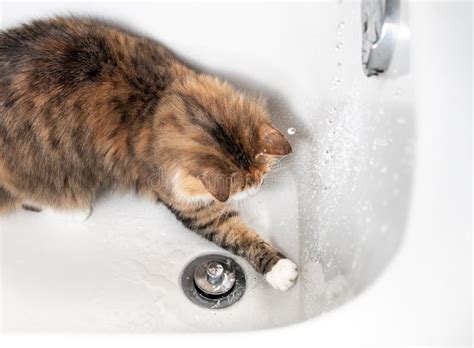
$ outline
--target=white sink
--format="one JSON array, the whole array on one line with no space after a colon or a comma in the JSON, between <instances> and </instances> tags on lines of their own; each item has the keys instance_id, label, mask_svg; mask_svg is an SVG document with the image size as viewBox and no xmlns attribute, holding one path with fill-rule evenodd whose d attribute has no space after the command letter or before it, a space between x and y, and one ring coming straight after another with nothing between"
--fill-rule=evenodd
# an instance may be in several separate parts
<instances>
[{"instance_id":1,"label":"white sink","mask_svg":"<svg viewBox=\"0 0 474 348\"><path fill-rule=\"evenodd\" d=\"M445 127L448 135L451 126L459 131L451 141L436 137L430 144L426 134L445 121L434 114L430 117L422 97L435 95L436 88L448 88L442 80L439 87L426 85L426 75L413 70L421 65L420 59L431 54L428 46L419 52L410 39L408 27L420 36L431 20L421 19L422 5L402 3L402 22L395 54L389 72L381 77L367 78L363 73L360 60L361 32L359 2L332 1L315 3L165 4L113 4L37 3L26 6L15 2L3 4L2 29L32 18L65 12L94 14L113 19L164 43L183 59L205 71L215 74L248 91L258 91L267 97L275 122L284 131L294 126L296 133L288 136L294 147L294 154L287 158L260 194L243 202L241 207L248 222L298 264L301 272L296 286L284 294L274 290L242 259L236 258L246 271L247 291L240 301L227 309L211 310L198 307L187 299L180 287L179 276L185 265L196 256L222 250L184 228L165 207L128 195L111 195L98 202L91 217L85 222L75 222L59 215L21 211L9 216L0 216L0 231L2 238L2 309L3 327L6 332L174 332L231 331L270 328L311 319L340 306L345 309L325 318L336 323L323 325L331 333L331 327L344 328L344 316L355 302L352 316L361 328L373 320L357 302L361 293L369 313L384 295L371 295L370 287L392 263L398 250L417 233L411 226L427 218L422 206L438 198L432 175L441 178L439 184L459 180L467 184L471 167L464 163L459 178L453 177L454 170L435 168L467 160L467 149L457 147L470 139L468 108L458 104L459 111ZM457 230L432 230L433 239L445 233L460 241L445 251L464 260L468 257L465 240L469 222L465 218ZM453 190L443 204L463 203L458 213L465 217L470 200L464 191ZM435 151L447 143L458 151L453 160L429 162ZM414 242L408 246L420 251L418 262L437 266L439 261L426 260L424 250L433 246L442 250L442 246L427 239L426 244ZM433 21L447 11L425 3ZM397 288L384 293L388 301L411 302L396 298ZM454 17L465 12L461 6L439 4L450 9ZM324 320L305 322L307 333ZM407 268L407 279L412 282L417 278ZM465 303L469 288L458 293ZM457 214L447 209L446 221ZM455 337L454 331L446 331L445 337ZM448 87L452 91L462 88L455 84ZM364 332L358 334L360 342L364 342ZM414 334L407 328L407 340ZM426 333L435 327L427 324ZM470 58L462 61L470 66ZM453 26L453 32L463 31Z\"/></svg>"}]
</instances>

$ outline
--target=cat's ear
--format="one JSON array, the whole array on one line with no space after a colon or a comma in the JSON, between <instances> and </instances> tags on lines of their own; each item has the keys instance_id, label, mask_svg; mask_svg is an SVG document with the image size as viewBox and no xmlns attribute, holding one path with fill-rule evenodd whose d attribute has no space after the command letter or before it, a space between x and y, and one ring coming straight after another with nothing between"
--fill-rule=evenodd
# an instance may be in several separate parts
<instances>
[{"instance_id":1,"label":"cat's ear","mask_svg":"<svg viewBox=\"0 0 474 348\"><path fill-rule=\"evenodd\" d=\"M199 178L209 193L218 200L222 202L226 202L230 196L231 186L231 181L232 179L230 175L223 174L215 170L206 170L197 177Z\"/></svg>"},{"instance_id":2,"label":"cat's ear","mask_svg":"<svg viewBox=\"0 0 474 348\"><path fill-rule=\"evenodd\" d=\"M263 154L283 156L288 154L292 152L291 146L282 133L278 130L269 124L265 124L260 127L259 132L259 152Z\"/></svg>"}]
</instances>

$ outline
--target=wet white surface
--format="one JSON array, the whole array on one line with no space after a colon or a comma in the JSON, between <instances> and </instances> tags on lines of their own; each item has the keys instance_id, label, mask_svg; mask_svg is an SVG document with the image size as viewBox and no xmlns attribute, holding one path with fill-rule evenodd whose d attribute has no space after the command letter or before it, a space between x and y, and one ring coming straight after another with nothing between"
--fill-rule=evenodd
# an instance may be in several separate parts
<instances>
[{"instance_id":1,"label":"wet white surface","mask_svg":"<svg viewBox=\"0 0 474 348\"><path fill-rule=\"evenodd\" d=\"M114 19L164 42L185 59L247 90L260 92L269 99L269 107L278 126L287 133L295 150L273 177L267 179L263 193L242 202L247 221L298 264L300 273L296 287L285 293L275 291L241 259L237 259L247 272L248 288L241 302L225 310L211 311L197 307L186 299L178 285L179 274L187 262L195 256L221 250L181 226L165 208L130 195L109 197L98 204L89 220L78 224L56 216L23 212L0 218L0 232L2 236L2 315L4 329L8 331L113 332L202 331L238 330L271 327L309 319L340 305L368 287L389 265L403 238L409 208L414 160L415 116L414 86L412 76L407 75L403 49L396 54L390 75L385 78L365 79L360 64L360 20L358 3L337 1L314 4L244 4L224 5L142 4L138 7L127 4L4 4L2 26L10 26L30 18L64 12L66 8L74 13L94 13ZM176 30L176 17L187 26L194 30Z\"/></svg>"},{"instance_id":2,"label":"wet white surface","mask_svg":"<svg viewBox=\"0 0 474 348\"><path fill-rule=\"evenodd\" d=\"M180 288L179 279L184 265L197 255L223 251L182 226L166 208L131 195L109 197L98 203L91 217L85 222L70 221L69 216L23 212L0 218L2 239L3 323L6 331L118 331L130 332L227 330L250 329L285 324L298 318L299 285L285 293L274 290L243 259L237 258L247 274L247 290L242 300L228 309L212 310L201 308L189 302ZM290 184L273 192L263 192L241 204L250 223L292 258L298 260L298 232L290 222L297 214L295 186ZM275 200L284 201L288 206L268 208ZM251 217L256 211L262 218Z\"/></svg>"}]
</instances>

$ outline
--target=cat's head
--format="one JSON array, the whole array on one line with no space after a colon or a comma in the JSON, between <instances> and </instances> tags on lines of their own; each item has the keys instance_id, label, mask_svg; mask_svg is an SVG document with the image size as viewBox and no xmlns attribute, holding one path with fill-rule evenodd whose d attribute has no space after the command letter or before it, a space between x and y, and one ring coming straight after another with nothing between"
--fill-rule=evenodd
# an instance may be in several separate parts
<instances>
[{"instance_id":1,"label":"cat's head","mask_svg":"<svg viewBox=\"0 0 474 348\"><path fill-rule=\"evenodd\" d=\"M228 84L205 75L183 82L184 88L178 93L180 101L180 115L176 121L181 132L175 139L179 148L178 159L172 184L175 194L180 198L189 202L205 201L215 199L222 202L242 198L259 190L265 176L279 158L288 154L293 150L283 134L272 125L265 103L260 99L242 95Z\"/></svg>"}]
</instances>

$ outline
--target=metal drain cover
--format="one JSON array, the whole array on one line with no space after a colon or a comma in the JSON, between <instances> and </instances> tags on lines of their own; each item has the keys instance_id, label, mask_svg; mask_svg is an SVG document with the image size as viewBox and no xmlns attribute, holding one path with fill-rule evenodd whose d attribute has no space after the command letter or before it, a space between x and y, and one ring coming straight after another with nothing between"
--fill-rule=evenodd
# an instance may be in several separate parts
<instances>
[{"instance_id":1,"label":"metal drain cover","mask_svg":"<svg viewBox=\"0 0 474 348\"><path fill-rule=\"evenodd\" d=\"M244 295L246 282L244 273L241 267L232 258L218 254L202 255L195 259L188 264L182 274L181 279L181 283L185 294L193 303L206 308L216 309L228 307L239 300Z\"/></svg>"}]
</instances>

